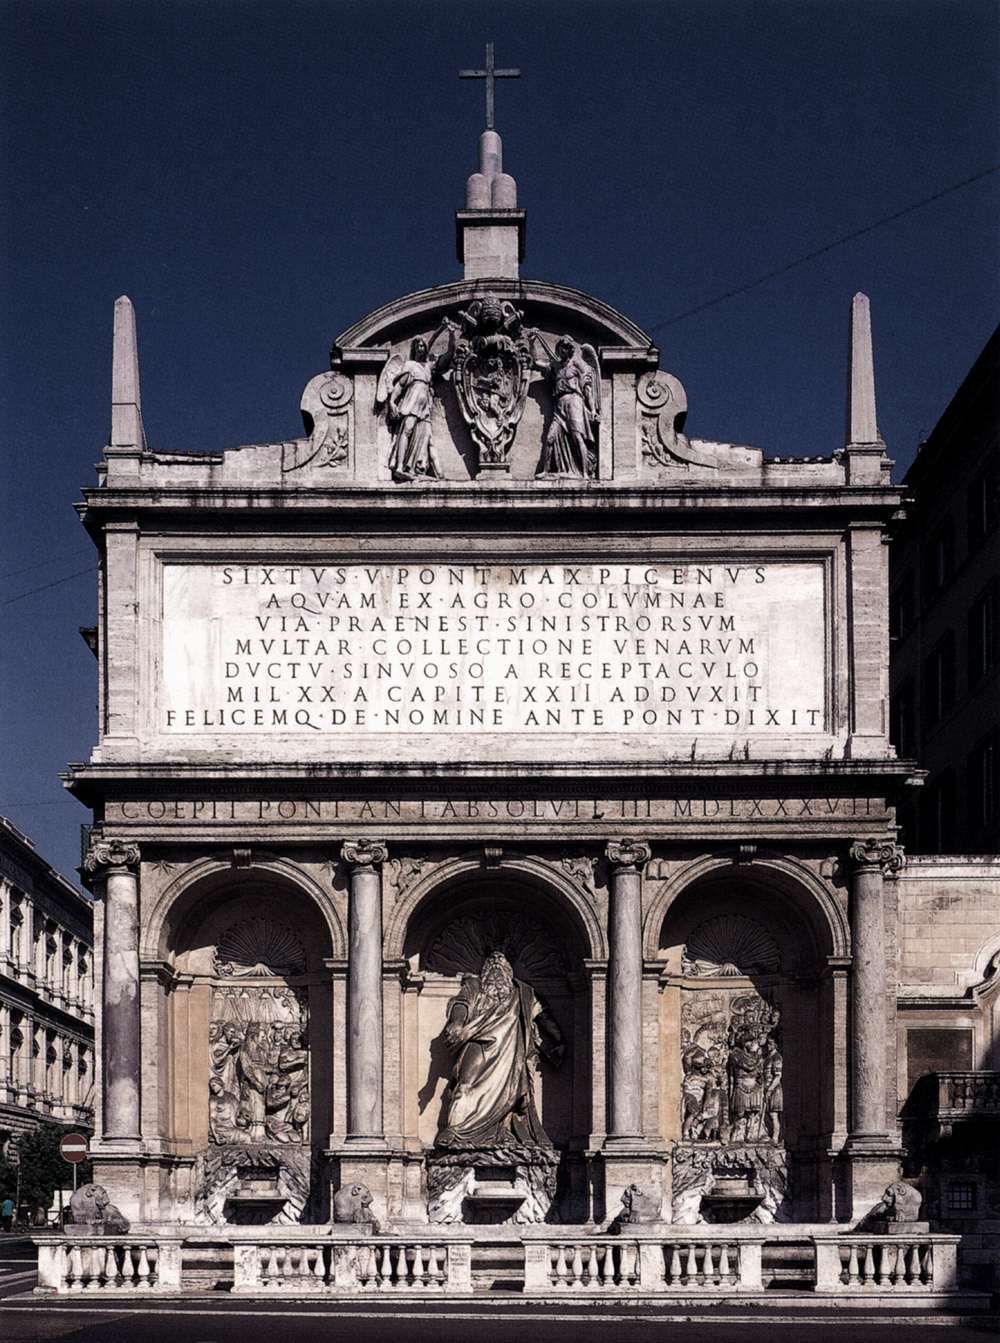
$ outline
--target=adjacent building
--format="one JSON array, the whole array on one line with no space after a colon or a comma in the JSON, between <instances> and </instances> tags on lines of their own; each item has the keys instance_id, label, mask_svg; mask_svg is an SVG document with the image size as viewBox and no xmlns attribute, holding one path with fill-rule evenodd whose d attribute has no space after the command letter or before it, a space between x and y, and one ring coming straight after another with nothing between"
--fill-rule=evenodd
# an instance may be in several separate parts
<instances>
[{"instance_id":1,"label":"adjacent building","mask_svg":"<svg viewBox=\"0 0 1000 1343\"><path fill-rule=\"evenodd\" d=\"M21 1133L43 1120L86 1128L92 1127L94 1075L93 942L91 901L38 854L31 841L6 818L0 816L0 1129Z\"/></svg>"},{"instance_id":2,"label":"adjacent building","mask_svg":"<svg viewBox=\"0 0 1000 1343\"><path fill-rule=\"evenodd\" d=\"M902 834L909 851L927 854L1000 854L1000 329L992 336L918 454L903 483L909 497L891 547L891 646L892 738L901 756L916 759L927 772L926 783L899 808Z\"/></svg>"}]
</instances>

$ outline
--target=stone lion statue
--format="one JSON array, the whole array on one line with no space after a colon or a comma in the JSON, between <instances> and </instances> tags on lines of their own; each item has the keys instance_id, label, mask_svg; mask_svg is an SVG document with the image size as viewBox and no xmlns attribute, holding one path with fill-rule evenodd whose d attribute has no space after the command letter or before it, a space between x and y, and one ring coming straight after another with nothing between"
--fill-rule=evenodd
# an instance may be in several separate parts
<instances>
[{"instance_id":1,"label":"stone lion statue","mask_svg":"<svg viewBox=\"0 0 1000 1343\"><path fill-rule=\"evenodd\" d=\"M887 1187L878 1203L870 1210L869 1219L897 1223L918 1222L922 1201L922 1194L914 1186L904 1181L896 1181Z\"/></svg>"},{"instance_id":2,"label":"stone lion statue","mask_svg":"<svg viewBox=\"0 0 1000 1343\"><path fill-rule=\"evenodd\" d=\"M93 1234L126 1234L130 1228L129 1222L115 1205L111 1203L107 1190L101 1185L90 1183L82 1186L74 1192L70 1201L68 1227L86 1227Z\"/></svg>"},{"instance_id":3,"label":"stone lion statue","mask_svg":"<svg viewBox=\"0 0 1000 1343\"><path fill-rule=\"evenodd\" d=\"M656 1223L662 1220L660 1199L653 1193L647 1191L637 1184L633 1183L628 1186L622 1194L620 1210L608 1229L616 1235L624 1226Z\"/></svg>"},{"instance_id":4,"label":"stone lion statue","mask_svg":"<svg viewBox=\"0 0 1000 1343\"><path fill-rule=\"evenodd\" d=\"M334 1194L333 1203L334 1222L340 1224L367 1225L370 1234L378 1234L380 1227L372 1209L373 1197L368 1187L361 1182L343 1186Z\"/></svg>"}]
</instances>

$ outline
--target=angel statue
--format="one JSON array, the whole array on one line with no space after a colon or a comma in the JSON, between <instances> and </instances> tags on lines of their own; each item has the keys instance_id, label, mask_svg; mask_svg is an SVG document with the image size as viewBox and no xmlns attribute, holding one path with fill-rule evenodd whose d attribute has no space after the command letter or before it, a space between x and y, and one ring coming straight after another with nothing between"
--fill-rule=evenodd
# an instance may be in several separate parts
<instances>
[{"instance_id":1,"label":"angel statue","mask_svg":"<svg viewBox=\"0 0 1000 1343\"><path fill-rule=\"evenodd\" d=\"M398 355L393 355L384 366L379 378L375 399L376 409L385 408L387 423L394 436L388 464L396 482L441 478L442 472L432 441L431 416L434 399L433 381L441 376L450 363L456 327L447 318L428 341L418 337L411 342L409 356L405 361ZM436 357L432 352L440 336L446 332L449 338L448 348Z\"/></svg>"},{"instance_id":2,"label":"angel statue","mask_svg":"<svg viewBox=\"0 0 1000 1343\"><path fill-rule=\"evenodd\" d=\"M596 479L598 465L597 450L601 403L601 377L597 354L593 346L576 342L566 335L558 338L554 353L537 330L532 330L530 339L544 350L547 363L534 365L547 374L553 397L553 417L544 435L542 456L537 474L543 476Z\"/></svg>"}]
</instances>

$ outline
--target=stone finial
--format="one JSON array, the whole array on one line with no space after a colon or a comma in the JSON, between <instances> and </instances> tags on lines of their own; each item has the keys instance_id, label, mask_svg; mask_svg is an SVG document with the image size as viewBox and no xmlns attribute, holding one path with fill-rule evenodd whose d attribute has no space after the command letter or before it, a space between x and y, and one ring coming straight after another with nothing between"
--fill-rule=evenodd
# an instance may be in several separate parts
<instances>
[{"instance_id":1,"label":"stone finial","mask_svg":"<svg viewBox=\"0 0 1000 1343\"><path fill-rule=\"evenodd\" d=\"M868 296L857 292L852 300L848 379L846 440L848 445L872 445L881 443L877 426L870 305Z\"/></svg>"},{"instance_id":2,"label":"stone finial","mask_svg":"<svg viewBox=\"0 0 1000 1343\"><path fill-rule=\"evenodd\" d=\"M466 192L466 210L517 209L517 190L515 178L502 171L502 139L495 130L485 130L479 138L479 169L467 179Z\"/></svg>"},{"instance_id":3,"label":"stone finial","mask_svg":"<svg viewBox=\"0 0 1000 1343\"><path fill-rule=\"evenodd\" d=\"M112 420L109 446L113 448L130 448L144 451L147 445L142 418L135 312L130 299L123 295L115 301L113 339Z\"/></svg>"},{"instance_id":4,"label":"stone finial","mask_svg":"<svg viewBox=\"0 0 1000 1343\"><path fill-rule=\"evenodd\" d=\"M459 257L464 266L466 279L495 278L518 278L524 239L524 214L518 209L516 180L503 170L502 138L494 129L486 129L479 138L479 167L466 182L465 209L457 213Z\"/></svg>"}]
</instances>

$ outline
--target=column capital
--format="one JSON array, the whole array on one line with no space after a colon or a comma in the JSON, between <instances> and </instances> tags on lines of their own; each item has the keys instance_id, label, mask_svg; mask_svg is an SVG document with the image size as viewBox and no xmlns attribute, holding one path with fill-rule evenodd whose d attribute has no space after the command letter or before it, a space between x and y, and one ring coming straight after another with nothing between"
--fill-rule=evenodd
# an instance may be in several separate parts
<instances>
[{"instance_id":1,"label":"column capital","mask_svg":"<svg viewBox=\"0 0 1000 1343\"><path fill-rule=\"evenodd\" d=\"M651 849L648 843L627 838L618 840L609 841L606 847L606 857L613 871L639 871L651 858Z\"/></svg>"},{"instance_id":2,"label":"column capital","mask_svg":"<svg viewBox=\"0 0 1000 1343\"><path fill-rule=\"evenodd\" d=\"M373 872L385 862L387 857L387 846L383 841L362 839L360 840L347 840L342 845L341 856L344 863L356 871Z\"/></svg>"},{"instance_id":3,"label":"column capital","mask_svg":"<svg viewBox=\"0 0 1000 1343\"><path fill-rule=\"evenodd\" d=\"M138 845L114 838L92 840L82 865L85 872L92 877L105 877L114 871L124 871L137 869L140 862L140 851Z\"/></svg>"},{"instance_id":4,"label":"column capital","mask_svg":"<svg viewBox=\"0 0 1000 1343\"><path fill-rule=\"evenodd\" d=\"M870 836L862 840L855 841L850 848L850 860L855 872L867 872L880 871L883 876L895 876L905 864L905 856L901 847L893 841Z\"/></svg>"}]
</instances>

